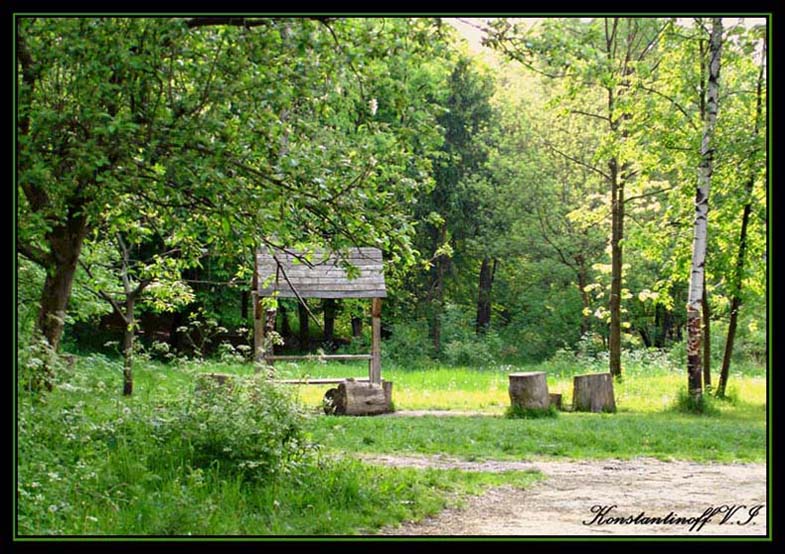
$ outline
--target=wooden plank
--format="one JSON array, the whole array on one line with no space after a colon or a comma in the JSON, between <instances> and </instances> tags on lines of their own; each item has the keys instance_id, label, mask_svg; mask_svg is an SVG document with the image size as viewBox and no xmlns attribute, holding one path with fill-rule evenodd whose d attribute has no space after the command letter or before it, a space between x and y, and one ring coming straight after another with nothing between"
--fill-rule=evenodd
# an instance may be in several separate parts
<instances>
[{"instance_id":1,"label":"wooden plank","mask_svg":"<svg viewBox=\"0 0 785 554\"><path fill-rule=\"evenodd\" d=\"M301 267L316 266L325 265L338 265L349 262L353 265L377 264L382 262L383 258L380 250L376 249L371 249L367 252L352 252L342 258L337 253L327 256L322 252L312 256L309 263L302 261L295 256L290 254L276 254L275 258L266 252L257 252L257 261L273 265L276 265L275 259L276 257L284 266Z\"/></svg>"},{"instance_id":2,"label":"wooden plank","mask_svg":"<svg viewBox=\"0 0 785 554\"><path fill-rule=\"evenodd\" d=\"M261 281L260 285L264 287L273 287L276 283L280 286L287 286L291 281L295 286L312 285L344 284L351 285L359 285L369 283L378 286L378 288L384 288L384 278L380 271L373 273L360 273L357 277L349 278L347 274L342 272L319 273L315 270L306 272L287 272L286 277L281 274L276 278L267 276Z\"/></svg>"},{"instance_id":3,"label":"wooden plank","mask_svg":"<svg viewBox=\"0 0 785 554\"><path fill-rule=\"evenodd\" d=\"M312 384L316 385L344 383L348 378L318 378L316 379L299 379L277 380L273 381L274 383L285 384ZM368 382L368 378L352 378L356 382Z\"/></svg>"},{"instance_id":4,"label":"wooden plank","mask_svg":"<svg viewBox=\"0 0 785 554\"><path fill-rule=\"evenodd\" d=\"M276 283L272 282L264 284L258 291L263 296L262 291L267 290L282 290L286 289L291 290L293 288L299 291L312 292L321 290L330 291L371 290L386 290L385 284L378 281L364 280L352 283L344 279L321 280L321 282L314 282L310 280L289 277L289 282L282 280Z\"/></svg>"},{"instance_id":5,"label":"wooden plank","mask_svg":"<svg viewBox=\"0 0 785 554\"><path fill-rule=\"evenodd\" d=\"M320 269L327 270L345 270L347 265L361 269L366 268L383 267L383 260L360 259L348 260L341 262L334 260L310 264L299 263L295 260L279 259L285 271L310 270L316 270ZM270 257L258 256L256 261L260 267L270 268L274 269L278 267L274 259Z\"/></svg>"},{"instance_id":6,"label":"wooden plank","mask_svg":"<svg viewBox=\"0 0 785 554\"><path fill-rule=\"evenodd\" d=\"M311 281L319 279L336 280L334 279L345 280L352 282L356 282L362 279L372 279L377 281L383 277L382 273L383 269L381 266L368 266L365 268L359 268L356 276L349 278L347 272L341 268L309 268L285 269L286 277L292 281L304 279ZM260 272L263 276L262 285L269 279L273 283L276 278L274 269L266 268L260 266ZM286 282L283 272L279 272L277 278L279 282Z\"/></svg>"},{"instance_id":7,"label":"wooden plank","mask_svg":"<svg viewBox=\"0 0 785 554\"><path fill-rule=\"evenodd\" d=\"M383 298L387 296L386 290L375 290L345 291L310 291L306 293L300 293L300 298L333 298L337 299L348 298ZM291 289L278 289L278 296L282 298L295 298L296 296ZM259 291L261 295L270 296L275 292L274 289L262 289Z\"/></svg>"},{"instance_id":8,"label":"wooden plank","mask_svg":"<svg viewBox=\"0 0 785 554\"><path fill-rule=\"evenodd\" d=\"M299 262L294 255L283 253L276 256L282 265L283 271L280 271L274 258L266 252L258 251L256 257L258 277L257 292L263 296L270 296L277 290L280 297L295 297L299 295L304 298L363 298L386 297L386 288L384 280L382 252L378 249L370 247L351 248L345 255L345 261L355 267L360 272L356 278L350 279L337 253L328 254L324 251L315 251L313 257L314 265L310 266ZM293 286L297 294L292 291Z\"/></svg>"},{"instance_id":9,"label":"wooden plank","mask_svg":"<svg viewBox=\"0 0 785 554\"><path fill-rule=\"evenodd\" d=\"M336 354L334 355L279 355L265 356L265 359L270 360L300 360L304 359L309 360L320 360L324 359L341 360L369 360L373 357L369 354L357 354L353 355L347 354Z\"/></svg>"}]
</instances>

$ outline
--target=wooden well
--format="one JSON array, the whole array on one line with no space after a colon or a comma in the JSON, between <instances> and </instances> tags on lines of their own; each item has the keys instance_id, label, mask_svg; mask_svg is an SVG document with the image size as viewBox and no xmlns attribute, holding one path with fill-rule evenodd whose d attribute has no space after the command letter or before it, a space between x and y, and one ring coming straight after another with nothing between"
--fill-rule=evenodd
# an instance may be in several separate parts
<instances>
[{"instance_id":1,"label":"wooden well","mask_svg":"<svg viewBox=\"0 0 785 554\"><path fill-rule=\"evenodd\" d=\"M296 298L301 302L307 298L335 299L354 298L370 298L371 332L371 351L367 354L345 355L318 355L317 359L363 359L369 362L368 379L358 379L350 384L344 384L343 390L349 404L368 393L375 398L386 398L385 406L375 407L379 403L374 401L370 411L389 410L391 403L390 394L392 383L387 383L387 388L382 388L381 365L381 321L382 299L387 296L383 270L382 252L377 248L355 247L342 252L330 252L316 249L306 257L304 253L291 250L261 250L257 252L252 295L254 302L254 358L257 363L272 366L276 360L310 359L315 356L276 356L269 347L265 349L265 336L274 329L275 310L266 310L263 306L263 298L268 297ZM286 383L322 384L329 381L344 383L343 379L312 379L308 380L287 380ZM377 394L379 389L387 392L381 396ZM366 382L364 388L359 385L362 381ZM351 276L347 266L352 266Z\"/></svg>"}]
</instances>

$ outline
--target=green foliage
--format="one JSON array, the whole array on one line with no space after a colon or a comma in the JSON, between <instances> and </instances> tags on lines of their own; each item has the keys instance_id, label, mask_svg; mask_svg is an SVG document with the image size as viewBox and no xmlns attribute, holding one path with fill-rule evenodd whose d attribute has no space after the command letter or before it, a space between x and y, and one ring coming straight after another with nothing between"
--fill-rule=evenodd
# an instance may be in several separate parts
<instances>
[{"instance_id":1,"label":"green foliage","mask_svg":"<svg viewBox=\"0 0 785 554\"><path fill-rule=\"evenodd\" d=\"M443 324L442 339L444 344L441 358L450 365L475 367L479 368L488 367L496 364L502 347L501 339L494 330L489 330L480 335L476 334L474 327L473 317L468 311L457 305L449 303L445 308L442 324Z\"/></svg>"},{"instance_id":2,"label":"green foliage","mask_svg":"<svg viewBox=\"0 0 785 554\"><path fill-rule=\"evenodd\" d=\"M56 378L61 379L69 377L63 374L63 370L67 367L60 356L38 332L32 331L30 335L21 337L17 344L17 359L16 374L17 390L31 393L44 390L48 383L53 383Z\"/></svg>"},{"instance_id":3,"label":"green foliage","mask_svg":"<svg viewBox=\"0 0 785 554\"><path fill-rule=\"evenodd\" d=\"M382 355L384 359L388 359L402 366L418 366L429 363L432 358L431 354L433 346L428 337L428 329L427 322L420 320L392 325L390 338L382 342Z\"/></svg>"},{"instance_id":4,"label":"green foliage","mask_svg":"<svg viewBox=\"0 0 785 554\"><path fill-rule=\"evenodd\" d=\"M291 397L282 390L258 378L237 378L224 386L210 379L200 380L192 398L157 407L152 418L152 436L166 454L154 462L165 466L174 460L189 467L206 469L213 467L228 475L239 475L247 479L267 479L285 469L302 462L309 448L302 431L302 417Z\"/></svg>"}]
</instances>

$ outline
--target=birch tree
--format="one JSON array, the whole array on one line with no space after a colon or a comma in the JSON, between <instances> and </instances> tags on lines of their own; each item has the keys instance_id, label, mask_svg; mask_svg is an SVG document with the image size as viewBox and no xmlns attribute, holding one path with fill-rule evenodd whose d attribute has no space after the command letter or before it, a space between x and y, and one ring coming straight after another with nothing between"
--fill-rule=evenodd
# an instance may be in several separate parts
<instances>
[{"instance_id":1,"label":"birch tree","mask_svg":"<svg viewBox=\"0 0 785 554\"><path fill-rule=\"evenodd\" d=\"M698 170L698 184L695 196L695 210L693 248L689 293L687 307L687 353L688 385L689 395L697 402L702 398L702 381L701 346L702 338L701 321L704 286L704 273L706 254L708 212L709 206L708 202L713 163L713 153L712 140L718 112L719 81L722 38L722 18L713 18L709 48L710 54L706 110L701 147L701 160Z\"/></svg>"}]
</instances>

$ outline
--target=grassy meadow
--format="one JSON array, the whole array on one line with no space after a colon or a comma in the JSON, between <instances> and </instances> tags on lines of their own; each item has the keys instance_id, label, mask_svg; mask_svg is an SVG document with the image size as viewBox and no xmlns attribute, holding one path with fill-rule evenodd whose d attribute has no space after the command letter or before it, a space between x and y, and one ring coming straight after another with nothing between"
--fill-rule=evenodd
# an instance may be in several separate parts
<instances>
[{"instance_id":1,"label":"grassy meadow","mask_svg":"<svg viewBox=\"0 0 785 554\"><path fill-rule=\"evenodd\" d=\"M679 391L685 384L685 375L657 361L627 360L624 381L615 384L618 414L559 413L556 418L506 419L508 372L546 370L550 391L563 393L569 405L571 376L601 370L597 364L555 361L528 367L465 368L384 366L383 377L394 382L393 397L396 410L453 410L456 416L335 417L321 415L321 399L328 386L276 386L271 404L300 407L296 422L288 411L253 405L242 411L225 399L221 412L211 404L200 407L194 385L198 373L219 372L253 375L252 365L212 362L159 363L140 360L135 367L135 395L125 399L121 394L121 362L98 355L82 356L53 392L39 398L22 390L18 395L18 458L17 473L18 531L21 536L58 535L336 535L372 533L384 525L420 519L492 486L505 483L525 488L542 476L536 472L481 473L452 470L405 469L374 466L351 457L357 453L445 454L469 460L488 459L514 460L652 457L702 461L765 461L766 432L766 379L760 369L744 368L731 376L729 400L712 402L709 415L686 414L676 408ZM281 378L367 375L365 364L308 363L278 365L276 374ZM261 435L253 417L263 417L272 431ZM256 471L252 459L270 460L270 471ZM270 433L280 430L286 447Z\"/></svg>"}]
</instances>

